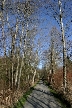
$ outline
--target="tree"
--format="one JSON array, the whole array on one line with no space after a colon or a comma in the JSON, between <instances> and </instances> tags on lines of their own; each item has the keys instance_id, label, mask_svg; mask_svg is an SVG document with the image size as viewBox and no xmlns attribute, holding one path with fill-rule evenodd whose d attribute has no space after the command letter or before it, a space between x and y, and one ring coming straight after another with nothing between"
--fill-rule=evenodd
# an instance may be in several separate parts
<instances>
[{"instance_id":1,"label":"tree","mask_svg":"<svg viewBox=\"0 0 72 108\"><path fill-rule=\"evenodd\" d=\"M64 92L66 91L67 85L67 77L66 64L66 45L64 32L63 20L62 15L62 10L61 6L62 4L60 0L59 0L59 4L60 16L60 22L61 26L62 36L63 48L63 80Z\"/></svg>"},{"instance_id":2,"label":"tree","mask_svg":"<svg viewBox=\"0 0 72 108\"><path fill-rule=\"evenodd\" d=\"M44 67L45 65L48 76L49 83L53 83L52 79L54 74L58 71L56 70L60 67L60 63L62 65L61 61L62 62L61 60L62 56L61 58L62 50L62 43L60 37L61 35L58 29L54 26L53 28L52 26L50 33L49 31L49 35L50 39L49 44L50 42L48 50L44 51L43 53L43 57L45 62Z\"/></svg>"},{"instance_id":3,"label":"tree","mask_svg":"<svg viewBox=\"0 0 72 108\"><path fill-rule=\"evenodd\" d=\"M36 25L35 26L36 21L36 17L34 17L36 14L36 7L33 6L35 6L32 2L32 0L28 0L22 1L18 0L16 1L10 0L6 0L8 1L1 1L1 5L2 3L0 10L0 18L2 29L0 29L1 33L0 32L0 37L1 41L4 40L1 43L1 49L3 53L2 57L0 58L2 58L0 62L0 66L1 66L0 72L4 71L3 72L3 74L5 78L4 80L2 76L2 81L6 81L7 79L7 86L5 83L4 87L7 91L8 89L11 90L13 92L15 92L14 89L16 90L20 90L20 88L22 88L27 89L25 88L24 88L27 84L32 82L33 76L35 81L36 73L34 76L34 72L36 72L37 68L38 58L37 60L37 55L35 55L34 48L33 49L32 44L34 44L33 40L37 32L36 26L38 23L38 21ZM31 61L32 58L29 56L33 53L36 58L34 61ZM34 65L31 64L34 63ZM31 82L28 81L32 80L31 81ZM11 99L13 98L12 96ZM35 53L37 54L37 52ZM5 65L4 63L5 61ZM2 44L3 43L3 46Z\"/></svg>"},{"instance_id":4,"label":"tree","mask_svg":"<svg viewBox=\"0 0 72 108\"><path fill-rule=\"evenodd\" d=\"M70 10L70 8L68 8L67 9L65 7L66 6L68 1L63 1L63 5L62 5L62 1L59 0L58 1L55 1L55 0L54 1L47 1L48 5L45 4L45 7L47 11L47 14L54 18L58 23L61 29L61 34L62 34L62 45L63 45L63 86L64 86L64 93L66 91L66 87L67 87L67 78L66 77L67 77L67 74L66 74L67 72L66 72L66 56L68 55L66 54L66 42L65 42L66 40L65 40L65 30L64 30L64 24L63 21L65 21L66 18L68 18L66 17L67 14L70 15L66 12ZM58 8L60 9L58 10ZM51 13L49 11L51 11ZM70 14L71 17L71 14ZM63 12L63 11L65 11ZM63 18L65 18L63 19ZM49 9L49 10L48 10ZM65 12L65 13L64 13ZM65 15L65 16L64 15ZM63 16L64 16L64 17Z\"/></svg>"}]
</instances>

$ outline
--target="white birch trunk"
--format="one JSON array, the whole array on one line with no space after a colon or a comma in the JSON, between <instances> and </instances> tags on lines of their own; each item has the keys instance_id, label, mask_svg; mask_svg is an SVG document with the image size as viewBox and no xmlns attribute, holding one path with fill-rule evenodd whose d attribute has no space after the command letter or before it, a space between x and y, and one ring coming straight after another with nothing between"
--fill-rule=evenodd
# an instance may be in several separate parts
<instances>
[{"instance_id":1,"label":"white birch trunk","mask_svg":"<svg viewBox=\"0 0 72 108\"><path fill-rule=\"evenodd\" d=\"M9 19L8 12L7 14L7 18L8 30L10 28ZM9 68L9 73L8 71L9 79L9 87L10 89L10 84L11 86L10 81L10 66Z\"/></svg>"},{"instance_id":2,"label":"white birch trunk","mask_svg":"<svg viewBox=\"0 0 72 108\"><path fill-rule=\"evenodd\" d=\"M33 85L34 85L36 73L37 73L36 70L36 68L33 75L32 84Z\"/></svg>"},{"instance_id":3,"label":"white birch trunk","mask_svg":"<svg viewBox=\"0 0 72 108\"><path fill-rule=\"evenodd\" d=\"M19 63L19 54L17 54L17 61L18 59L17 63L18 62L16 71L15 82L15 87L17 84L18 79L18 75Z\"/></svg>"},{"instance_id":4,"label":"white birch trunk","mask_svg":"<svg viewBox=\"0 0 72 108\"><path fill-rule=\"evenodd\" d=\"M59 0L59 4L60 14L60 22L61 26L62 36L63 48L63 80L64 92L66 91L67 83L67 78L66 65L66 44L65 40L64 29L62 17L62 10L61 6L62 4L60 0Z\"/></svg>"},{"instance_id":5,"label":"white birch trunk","mask_svg":"<svg viewBox=\"0 0 72 108\"><path fill-rule=\"evenodd\" d=\"M28 74L28 80L29 82L30 77Z\"/></svg>"},{"instance_id":6,"label":"white birch trunk","mask_svg":"<svg viewBox=\"0 0 72 108\"><path fill-rule=\"evenodd\" d=\"M16 24L16 32L14 36L12 36L12 50L11 48L12 52L11 50L12 60L12 87L13 89L13 85L14 75L13 73L14 69L14 60L15 54L14 56L15 44L17 35L18 27L17 22Z\"/></svg>"},{"instance_id":7,"label":"white birch trunk","mask_svg":"<svg viewBox=\"0 0 72 108\"><path fill-rule=\"evenodd\" d=\"M20 86L20 81L22 70L22 68L24 64L23 59L24 61L24 53L22 58L20 70L18 80L18 90Z\"/></svg>"},{"instance_id":8,"label":"white birch trunk","mask_svg":"<svg viewBox=\"0 0 72 108\"><path fill-rule=\"evenodd\" d=\"M19 65L19 56L18 52L19 54L19 50L18 48L17 55L17 64L18 62L17 66L15 78L15 85L16 87L18 77L18 73ZM16 30L15 38L16 36L17 38L18 26L18 20L17 18Z\"/></svg>"},{"instance_id":9,"label":"white birch trunk","mask_svg":"<svg viewBox=\"0 0 72 108\"><path fill-rule=\"evenodd\" d=\"M18 82L18 90L20 86L20 77L21 79L22 68L24 64L24 55L25 57L24 52L21 53L23 53L22 56L21 66L19 72L18 79L17 84ZM24 27L22 27L22 35L20 41L20 49L22 46L22 40L24 31ZM24 45L23 52L25 47Z\"/></svg>"},{"instance_id":10,"label":"white birch trunk","mask_svg":"<svg viewBox=\"0 0 72 108\"><path fill-rule=\"evenodd\" d=\"M10 28L9 20L8 13L7 14L7 18L8 28Z\"/></svg>"}]
</instances>

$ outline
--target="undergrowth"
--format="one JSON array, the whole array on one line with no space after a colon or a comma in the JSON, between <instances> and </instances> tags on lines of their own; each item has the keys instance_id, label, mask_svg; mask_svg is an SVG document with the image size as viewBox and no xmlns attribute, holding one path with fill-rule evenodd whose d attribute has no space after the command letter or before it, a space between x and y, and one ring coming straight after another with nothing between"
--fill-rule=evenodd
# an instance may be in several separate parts
<instances>
[{"instance_id":1,"label":"undergrowth","mask_svg":"<svg viewBox=\"0 0 72 108\"><path fill-rule=\"evenodd\" d=\"M25 102L27 99L28 95L30 95L34 89L34 87L31 87L30 90L25 93L18 101L14 106L13 108L19 108L23 107Z\"/></svg>"},{"instance_id":2,"label":"undergrowth","mask_svg":"<svg viewBox=\"0 0 72 108\"><path fill-rule=\"evenodd\" d=\"M34 88L36 85L39 81L37 81L37 83L35 83L33 87L29 87L31 88L25 93L24 94L13 107L14 108L20 108L24 107L24 103L26 102L27 98L32 92L34 89Z\"/></svg>"},{"instance_id":3,"label":"undergrowth","mask_svg":"<svg viewBox=\"0 0 72 108\"><path fill-rule=\"evenodd\" d=\"M57 100L60 104L61 102L62 108L71 108L71 107L70 103L66 100L65 99L63 96L63 94L59 93L56 92L50 85L50 83L49 85L47 81L43 82L47 85L50 90L50 91Z\"/></svg>"}]
</instances>

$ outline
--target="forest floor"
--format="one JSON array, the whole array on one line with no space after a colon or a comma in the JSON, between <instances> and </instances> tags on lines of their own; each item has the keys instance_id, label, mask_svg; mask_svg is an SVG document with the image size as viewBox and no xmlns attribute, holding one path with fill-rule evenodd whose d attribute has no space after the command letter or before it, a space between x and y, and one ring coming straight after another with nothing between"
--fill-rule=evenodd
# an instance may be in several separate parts
<instances>
[{"instance_id":1,"label":"forest floor","mask_svg":"<svg viewBox=\"0 0 72 108\"><path fill-rule=\"evenodd\" d=\"M32 93L28 96L27 100L23 106L23 108L67 108L63 106L65 105L61 105L63 104L59 101L61 100L56 99L50 91L51 90L47 87L49 86L46 86L41 80L35 87Z\"/></svg>"}]
</instances>

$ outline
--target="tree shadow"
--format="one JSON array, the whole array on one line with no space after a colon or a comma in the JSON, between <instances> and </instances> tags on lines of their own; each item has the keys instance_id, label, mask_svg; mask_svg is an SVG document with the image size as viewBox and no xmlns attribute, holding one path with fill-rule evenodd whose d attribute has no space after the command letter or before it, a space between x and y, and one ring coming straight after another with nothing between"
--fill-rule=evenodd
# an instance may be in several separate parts
<instances>
[{"instance_id":1,"label":"tree shadow","mask_svg":"<svg viewBox=\"0 0 72 108\"><path fill-rule=\"evenodd\" d=\"M71 107L70 103L66 100L65 99L63 96L64 95L59 93L53 92L51 90L51 92L56 99L60 100L61 103L65 105L65 108L71 108Z\"/></svg>"},{"instance_id":2,"label":"tree shadow","mask_svg":"<svg viewBox=\"0 0 72 108\"><path fill-rule=\"evenodd\" d=\"M37 88L31 88L31 90L33 90L33 92L28 97L26 96L25 95L23 96L27 100L27 106L28 104L32 106L32 108L62 108L61 104L59 104L59 102L57 102L57 100L55 98L58 98L59 99L59 97L55 94L50 92L50 91L45 91L45 90L42 90L40 89L39 88L37 89ZM21 108L28 108L24 106L23 102L21 102L21 100L19 100L19 104L20 104ZM40 82L39 84L43 84L43 82ZM41 96L42 95L42 97L39 98L39 96ZM18 108L18 107L14 107L14 108ZM70 108L70 107L67 107L67 108ZM55 98L54 98L55 97ZM29 106L28 106L29 107ZM31 108L31 107L30 108Z\"/></svg>"},{"instance_id":3,"label":"tree shadow","mask_svg":"<svg viewBox=\"0 0 72 108\"><path fill-rule=\"evenodd\" d=\"M52 98L53 96L54 95L49 92L43 91L39 89L36 89L35 87L34 91L35 93L34 94L38 95L38 96L30 95L30 99L28 96L27 102L31 105L32 105L32 108L62 108L60 104L59 106L58 102L57 104L55 100L53 101L54 100L50 100L50 98L46 98L45 99L45 96L43 100L36 98L40 96L39 95L37 92L38 92L38 91L42 93L42 95L46 95ZM46 99L46 103L44 100ZM53 105L50 104L51 102L52 104ZM54 99L54 98L53 97L53 99Z\"/></svg>"}]
</instances>

